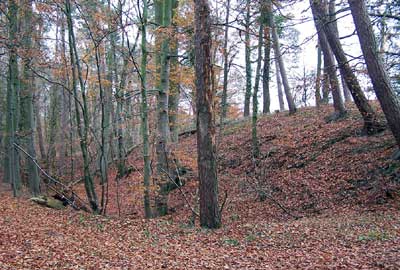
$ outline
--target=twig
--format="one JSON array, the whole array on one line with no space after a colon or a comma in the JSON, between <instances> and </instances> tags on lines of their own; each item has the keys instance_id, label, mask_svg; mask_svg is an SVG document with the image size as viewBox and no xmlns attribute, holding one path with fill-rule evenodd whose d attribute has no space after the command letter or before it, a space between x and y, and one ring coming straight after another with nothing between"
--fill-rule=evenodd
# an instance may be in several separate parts
<instances>
[{"instance_id":1,"label":"twig","mask_svg":"<svg viewBox=\"0 0 400 270\"><path fill-rule=\"evenodd\" d=\"M263 196L264 195L270 200L274 203L282 210L287 214L292 217L296 219L296 220L301 218L301 216L298 216L293 214L285 207L271 195L270 195L265 192L264 192ZM245 177L245 181L257 192L261 191L257 189L258 188L253 187L252 183L249 182L247 178L248 177Z\"/></svg>"},{"instance_id":2,"label":"twig","mask_svg":"<svg viewBox=\"0 0 400 270\"><path fill-rule=\"evenodd\" d=\"M185 201L188 205L193 214L194 214L199 217L201 215L195 211L186 197L180 186L175 182L169 174L170 173L166 172L163 168L159 168L168 176L168 178L172 183L176 185L181 194ZM179 181L181 182L180 178ZM178 177L179 179L179 174Z\"/></svg>"},{"instance_id":3,"label":"twig","mask_svg":"<svg viewBox=\"0 0 400 270\"><path fill-rule=\"evenodd\" d=\"M38 164L37 160L33 157L25 150L19 145L17 143L13 143L14 146L19 150L24 153L27 157L33 161L35 165L41 172L44 175L50 180L59 185L65 189L71 191L72 195L82 202L83 204L87 203L82 199L74 192L70 188L51 176ZM65 198L69 205L70 204L74 209L78 209L79 210L83 208L81 208L76 206L74 202L75 201L72 201L63 194L63 192L58 191L56 188L52 187L44 182L44 184L58 194L62 196L62 198Z\"/></svg>"}]
</instances>

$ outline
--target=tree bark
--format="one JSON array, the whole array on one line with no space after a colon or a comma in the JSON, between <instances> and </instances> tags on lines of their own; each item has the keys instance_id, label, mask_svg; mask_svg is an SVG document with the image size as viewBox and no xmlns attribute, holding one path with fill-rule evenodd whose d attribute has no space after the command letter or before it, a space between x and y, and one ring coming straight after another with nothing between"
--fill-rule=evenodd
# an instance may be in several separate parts
<instances>
[{"instance_id":1,"label":"tree bark","mask_svg":"<svg viewBox=\"0 0 400 270\"><path fill-rule=\"evenodd\" d=\"M210 11L207 0L195 0L195 69L196 81L197 129L197 142L198 160L199 182L200 206L200 222L201 226L209 228L219 228L221 224L220 212L218 205L218 186L216 162L215 129L212 106L214 94L211 89L211 26Z\"/></svg>"},{"instance_id":2,"label":"tree bark","mask_svg":"<svg viewBox=\"0 0 400 270\"><path fill-rule=\"evenodd\" d=\"M372 26L365 3L362 1L349 0L350 7L362 50L369 74L373 84L376 95L380 103L389 125L399 147L400 145L400 103L398 98L395 94L392 86L381 59L379 53Z\"/></svg>"}]
</instances>

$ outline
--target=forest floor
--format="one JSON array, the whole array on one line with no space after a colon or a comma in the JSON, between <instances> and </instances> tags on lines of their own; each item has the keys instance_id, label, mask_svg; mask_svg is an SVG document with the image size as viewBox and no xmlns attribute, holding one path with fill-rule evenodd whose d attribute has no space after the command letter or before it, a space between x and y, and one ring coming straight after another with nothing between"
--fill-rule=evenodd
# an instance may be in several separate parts
<instances>
[{"instance_id":1,"label":"forest floor","mask_svg":"<svg viewBox=\"0 0 400 270\"><path fill-rule=\"evenodd\" d=\"M142 164L139 151L130 155L128 163L139 169L119 182L120 212L118 216L115 170L110 175L111 182L109 200L108 217L96 216L68 209L59 211L41 207L29 201L28 197L12 198L8 187L0 188L0 269L177 269L400 269L400 162L391 160L390 156L397 149L389 130L368 138L359 134L363 123L353 107L346 119L333 123L325 123L324 118L333 111L328 107L318 110L313 108L301 109L294 117L283 113L262 117L258 126L262 157L256 166L251 157L251 122L247 121L225 128L219 144L219 174L221 201L226 190L228 197L223 214L223 227L217 230L207 230L191 223L192 213L182 196L182 191L190 202L194 202L197 183L195 173L189 174L186 185L180 190L175 190L170 196L171 214L162 218L147 220L143 219L141 177ZM187 135L180 138L181 142L174 152L184 165L196 172L196 135Z\"/></svg>"}]
</instances>

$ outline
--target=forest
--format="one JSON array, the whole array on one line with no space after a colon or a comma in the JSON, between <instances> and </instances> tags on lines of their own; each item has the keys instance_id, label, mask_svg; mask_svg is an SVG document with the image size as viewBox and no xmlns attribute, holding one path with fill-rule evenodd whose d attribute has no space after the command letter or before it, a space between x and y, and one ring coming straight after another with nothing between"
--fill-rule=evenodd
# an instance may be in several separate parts
<instances>
[{"instance_id":1,"label":"forest","mask_svg":"<svg viewBox=\"0 0 400 270\"><path fill-rule=\"evenodd\" d=\"M400 0L41 0L1 0L0 9L0 270L31 269L400 269Z\"/></svg>"}]
</instances>

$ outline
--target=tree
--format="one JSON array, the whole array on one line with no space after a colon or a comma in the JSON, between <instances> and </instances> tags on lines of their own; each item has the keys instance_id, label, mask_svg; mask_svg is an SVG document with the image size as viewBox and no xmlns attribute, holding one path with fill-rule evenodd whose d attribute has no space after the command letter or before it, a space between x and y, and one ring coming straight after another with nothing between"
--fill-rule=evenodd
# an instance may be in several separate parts
<instances>
[{"instance_id":1,"label":"tree","mask_svg":"<svg viewBox=\"0 0 400 270\"><path fill-rule=\"evenodd\" d=\"M321 21L320 21L315 13L315 9L313 9L314 22L318 32L318 38L321 49L324 57L324 61L326 68L329 81L333 98L333 102L335 111L335 114L330 118L333 120L340 119L346 115L346 111L344 105L343 100L340 93L339 82L336 72L336 67L334 57L332 54L328 41L324 32L322 29Z\"/></svg>"},{"instance_id":2,"label":"tree","mask_svg":"<svg viewBox=\"0 0 400 270\"><path fill-rule=\"evenodd\" d=\"M290 114L294 114L297 110L293 99L288 80L286 70L281 52L277 28L275 23L274 20L271 20L272 24L272 34L273 44L275 55L276 60L278 64L283 86L285 92L286 98L288 105Z\"/></svg>"},{"instance_id":3,"label":"tree","mask_svg":"<svg viewBox=\"0 0 400 270\"><path fill-rule=\"evenodd\" d=\"M147 91L146 87L147 83L147 43L146 32L148 16L148 4L147 0L143 0L143 13L141 25L141 50L142 54L141 63L141 71L140 75L141 79L141 128L143 144L143 155L144 165L143 172L144 194L144 209L146 218L150 218L152 215L151 211L150 196L150 181L151 173L150 156L149 133L148 114Z\"/></svg>"},{"instance_id":4,"label":"tree","mask_svg":"<svg viewBox=\"0 0 400 270\"><path fill-rule=\"evenodd\" d=\"M264 28L262 22L260 21L259 31L258 46L258 56L257 60L256 73L254 89L253 94L253 101L252 124L252 139L253 157L258 159L260 150L259 149L259 143L257 135L257 125L258 103L258 96L259 86L261 74L260 75L261 69L262 56L263 40L263 32Z\"/></svg>"},{"instance_id":5,"label":"tree","mask_svg":"<svg viewBox=\"0 0 400 270\"><path fill-rule=\"evenodd\" d=\"M263 75L262 79L263 85L263 113L270 113L270 104L271 102L269 85L270 81L270 73L271 61L270 57L271 51L271 21L273 17L272 14L272 4L271 0L262 0L261 3L261 19L264 26L264 56Z\"/></svg>"},{"instance_id":6,"label":"tree","mask_svg":"<svg viewBox=\"0 0 400 270\"><path fill-rule=\"evenodd\" d=\"M36 159L36 155L34 139L34 124L33 101L33 93L34 79L31 65L33 61L32 56L32 40L33 26L32 16L33 18L32 4L32 0L25 0L22 2L23 34L22 42L25 52L23 60L23 65L21 82L20 103L20 111L21 119L20 123L21 137L21 144L26 148L28 153L31 156L26 158L26 170L28 174L30 191L35 196L40 193L40 180L37 167L33 159Z\"/></svg>"},{"instance_id":7,"label":"tree","mask_svg":"<svg viewBox=\"0 0 400 270\"><path fill-rule=\"evenodd\" d=\"M346 81L346 83L353 97L354 101L364 120L364 126L363 131L368 134L372 134L382 129L382 125L378 122L376 113L370 105L363 92L358 81L351 68L344 51L336 34L336 31L333 24L331 24L328 16L327 16L324 3L318 0L310 0L311 7L314 15L322 27L322 30L325 34L338 63L341 75Z\"/></svg>"},{"instance_id":8,"label":"tree","mask_svg":"<svg viewBox=\"0 0 400 270\"><path fill-rule=\"evenodd\" d=\"M394 93L392 86L381 59L368 13L364 1L349 0L349 4L357 32L368 71L371 78L374 89L390 127L399 147L400 145L400 105L398 97Z\"/></svg>"},{"instance_id":9,"label":"tree","mask_svg":"<svg viewBox=\"0 0 400 270\"><path fill-rule=\"evenodd\" d=\"M157 140L156 144L157 166L157 175L158 173L157 183L159 190L156 196L155 201L156 212L152 215L161 216L166 215L168 211L167 198L169 190L168 189L169 175L171 167L169 163L170 153L169 145L170 139L170 131L168 111L169 97L170 56L169 58L170 50L169 42L170 42L168 27L170 27L172 15L172 0L156 0L155 2L156 22L158 26L156 41L156 48L159 52L157 58L158 64L157 71L158 75L157 88Z\"/></svg>"},{"instance_id":10,"label":"tree","mask_svg":"<svg viewBox=\"0 0 400 270\"><path fill-rule=\"evenodd\" d=\"M250 103L252 88L252 77L251 56L251 46L250 31L251 21L250 4L250 0L246 0L246 5L245 26L245 63L246 83L245 94L244 113L244 117L246 117L250 115Z\"/></svg>"},{"instance_id":11,"label":"tree","mask_svg":"<svg viewBox=\"0 0 400 270\"><path fill-rule=\"evenodd\" d=\"M84 173L84 181L86 194L92 209L96 213L99 211L97 195L95 190L94 183L90 170L90 166L88 146L89 118L87 95L78 53L72 16L72 9L70 0L66 0L65 5L65 14L67 19L70 59L71 63L72 85L75 107L75 115L83 161ZM79 82L79 86L81 94L81 102L79 101L77 79ZM83 118L83 125L82 122L82 116Z\"/></svg>"},{"instance_id":12,"label":"tree","mask_svg":"<svg viewBox=\"0 0 400 270\"><path fill-rule=\"evenodd\" d=\"M19 154L15 146L17 142L17 132L19 117L19 94L20 90L19 75L17 50L18 18L18 6L15 0L8 0L8 10L9 38L10 45L9 50L8 68L7 87L7 105L6 128L6 137L5 142L7 146L6 152L7 158L5 160L5 181L11 184L14 196L18 195L21 188L20 170L19 159Z\"/></svg>"},{"instance_id":13,"label":"tree","mask_svg":"<svg viewBox=\"0 0 400 270\"><path fill-rule=\"evenodd\" d=\"M212 106L214 94L211 88L211 24L209 4L207 0L195 0L195 73L196 77L195 82L196 87L197 139L198 162L199 182L200 208L200 222L201 226L209 228L219 228L221 224L220 212L218 205L218 186L216 160L215 135L215 131Z\"/></svg>"},{"instance_id":14,"label":"tree","mask_svg":"<svg viewBox=\"0 0 400 270\"><path fill-rule=\"evenodd\" d=\"M224 61L223 78L223 88L221 102L221 119L220 121L221 125L222 125L227 115L228 104L227 103L228 89L229 61L228 56L229 58L228 47L228 41L229 27L228 22L229 24L230 6L230 0L227 0L225 4L226 6L226 11L225 24L224 35L223 56Z\"/></svg>"}]
</instances>

